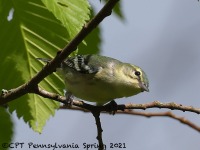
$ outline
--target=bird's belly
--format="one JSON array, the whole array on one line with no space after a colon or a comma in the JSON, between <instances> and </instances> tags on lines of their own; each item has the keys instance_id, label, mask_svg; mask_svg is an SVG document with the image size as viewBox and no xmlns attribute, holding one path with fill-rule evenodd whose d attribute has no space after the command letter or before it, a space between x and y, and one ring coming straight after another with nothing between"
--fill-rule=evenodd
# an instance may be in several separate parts
<instances>
[{"instance_id":1,"label":"bird's belly","mask_svg":"<svg viewBox=\"0 0 200 150\"><path fill-rule=\"evenodd\" d=\"M100 105L104 104L108 102L117 98L128 97L139 93L140 91L134 87L128 85L124 82L116 80L112 80L115 79L108 76L105 76L109 78L97 78L97 76L92 76L86 75L88 76L80 75L76 76L75 74L67 74L65 77L66 86L66 90L70 92L75 96L80 99L92 102L95 102Z\"/></svg>"},{"instance_id":2,"label":"bird's belly","mask_svg":"<svg viewBox=\"0 0 200 150\"><path fill-rule=\"evenodd\" d=\"M107 102L115 99L120 97L118 93L112 86L112 85L104 83L105 84L103 84L99 82L95 81L95 84L93 81L89 81L87 82L79 82L72 84L67 84L66 88L75 96L81 99L92 102L96 102L100 104L101 103L103 104Z\"/></svg>"}]
</instances>

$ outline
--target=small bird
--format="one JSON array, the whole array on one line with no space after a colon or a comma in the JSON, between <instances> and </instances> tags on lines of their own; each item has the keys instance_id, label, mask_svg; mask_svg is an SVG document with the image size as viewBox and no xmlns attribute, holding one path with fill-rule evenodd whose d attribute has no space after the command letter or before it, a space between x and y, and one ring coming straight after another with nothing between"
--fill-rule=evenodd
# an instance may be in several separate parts
<instances>
[{"instance_id":1,"label":"small bird","mask_svg":"<svg viewBox=\"0 0 200 150\"><path fill-rule=\"evenodd\" d=\"M149 91L148 87L149 85L147 77L144 71L140 68L134 65L127 63L122 62L113 58L108 57L99 55L78 55L74 57L69 57L64 60L61 64L57 71L61 73L64 79L65 84L67 92L66 96L68 100L72 95L83 100L91 102L96 102L97 105L103 105L112 100L119 98L132 96L144 91ZM49 62L51 60L41 58L37 58L45 62Z\"/></svg>"}]
</instances>

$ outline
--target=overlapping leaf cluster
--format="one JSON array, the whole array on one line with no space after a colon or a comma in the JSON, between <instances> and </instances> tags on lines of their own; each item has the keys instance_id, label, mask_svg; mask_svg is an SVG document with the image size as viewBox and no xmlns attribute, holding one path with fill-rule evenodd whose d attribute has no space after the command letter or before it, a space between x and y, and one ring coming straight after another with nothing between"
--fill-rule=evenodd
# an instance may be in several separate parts
<instances>
[{"instance_id":1,"label":"overlapping leaf cluster","mask_svg":"<svg viewBox=\"0 0 200 150\"><path fill-rule=\"evenodd\" d=\"M0 48L1 52L0 59L1 60L0 67L1 68L0 75L0 89L12 89L26 82L39 72L45 64L35 59L37 58L52 58L56 56L57 51L62 49L73 39L87 21L93 16L93 12L87 0L24 0L11 1L5 0L0 0ZM50 116L55 114L55 110L59 107L59 103L41 97L35 94L29 94L9 103L8 106L10 112L16 111L18 118L22 117L25 122L29 124L32 129L38 132L41 132L46 122ZM100 37L100 28L96 28L94 32L85 39L85 45L82 43L79 47L79 53L85 54L86 53L98 53L101 40ZM62 94L64 86L60 77L60 76L54 73L42 81L39 86L51 92ZM12 136L12 123L9 112L5 108L1 107L0 110L0 114L1 120L0 129L2 129L2 125L6 124L8 130L4 130L4 134L0 134L0 143L2 138L9 142ZM121 16L120 6L116 10L117 14ZM87 48L90 51L86 51Z\"/></svg>"}]
</instances>

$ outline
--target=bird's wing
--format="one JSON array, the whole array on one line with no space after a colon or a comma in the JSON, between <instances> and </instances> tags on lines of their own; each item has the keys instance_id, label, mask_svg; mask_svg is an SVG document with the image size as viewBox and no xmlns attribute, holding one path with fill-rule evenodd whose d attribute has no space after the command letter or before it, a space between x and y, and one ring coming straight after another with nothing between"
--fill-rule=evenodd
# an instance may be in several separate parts
<instances>
[{"instance_id":1,"label":"bird's wing","mask_svg":"<svg viewBox=\"0 0 200 150\"><path fill-rule=\"evenodd\" d=\"M94 74L98 72L99 71L99 67L95 67L91 65L88 64L88 58L80 55L76 55L78 56L68 58L64 61L63 61L61 66L64 67L69 67L81 73L88 74Z\"/></svg>"}]
</instances>

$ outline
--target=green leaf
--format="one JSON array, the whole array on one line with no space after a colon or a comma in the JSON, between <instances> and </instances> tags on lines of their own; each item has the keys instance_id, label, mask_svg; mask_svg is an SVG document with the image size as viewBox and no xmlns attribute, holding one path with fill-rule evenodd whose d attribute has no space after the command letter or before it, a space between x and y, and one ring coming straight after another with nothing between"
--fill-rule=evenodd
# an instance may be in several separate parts
<instances>
[{"instance_id":1,"label":"green leaf","mask_svg":"<svg viewBox=\"0 0 200 150\"><path fill-rule=\"evenodd\" d=\"M0 0L0 45L1 53L0 57L1 61L0 66L1 70L0 79L0 89L10 89L18 86L26 82L34 76L38 72L39 72L45 64L35 59L39 57L46 58L51 58L55 56L58 50L62 49L69 41L75 33L71 23L70 28L66 29L64 25L48 10L40 0L18 0L16 1ZM23 117L24 121L28 123L32 129L38 132L41 132L46 122L50 116L55 114L55 109L59 108L59 103L48 99L46 99L34 94L29 94L9 103L9 109L12 113L15 109L18 117ZM40 87L52 92L62 94L64 87L62 79L56 74L52 74L40 83ZM76 34L84 22L80 19L79 28L76 26ZM71 2L75 8L80 7L80 3L76 6L76 3ZM54 0L49 0L44 4L48 3L53 4ZM56 8L61 6L59 5L55 5L55 10L60 10ZM70 16L72 20L76 20L74 16ZM65 13L61 15L64 17L69 14ZM14 14L9 15L9 11ZM79 16L85 13L81 12L82 14L78 14Z\"/></svg>"},{"instance_id":2,"label":"green leaf","mask_svg":"<svg viewBox=\"0 0 200 150\"><path fill-rule=\"evenodd\" d=\"M124 20L125 19L121 8L122 8L121 3L121 1L119 1L114 8L114 11L117 16L122 20Z\"/></svg>"},{"instance_id":3,"label":"green leaf","mask_svg":"<svg viewBox=\"0 0 200 150\"><path fill-rule=\"evenodd\" d=\"M120 0L115 6L113 10L113 12L120 18L118 19L124 20L124 17L121 7L122 9L121 2ZM108 2L106 1L108 0L104 0L104 3Z\"/></svg>"},{"instance_id":4,"label":"green leaf","mask_svg":"<svg viewBox=\"0 0 200 150\"><path fill-rule=\"evenodd\" d=\"M13 132L13 123L11 119L11 117L7 110L5 109L6 108L0 107L0 121L1 119L0 126L0 145L1 147L3 143L11 143Z\"/></svg>"},{"instance_id":5,"label":"green leaf","mask_svg":"<svg viewBox=\"0 0 200 150\"><path fill-rule=\"evenodd\" d=\"M101 34L101 30L100 26L98 26L83 40L88 44L84 44L82 43L78 46L79 52L78 50L78 54L83 54L81 55L88 54L95 54L100 53L100 47L102 40L101 42L101 37L100 32ZM93 18L94 14L92 10L91 13L91 18Z\"/></svg>"},{"instance_id":6,"label":"green leaf","mask_svg":"<svg viewBox=\"0 0 200 150\"><path fill-rule=\"evenodd\" d=\"M89 4L87 0L54 0L50 2L48 1L50 0L42 0L42 1L51 12L55 15L58 20L60 20L67 30L67 31L69 34L70 40L75 37L75 36L80 30L84 25L86 21L90 19L89 16L90 12L89 7L90 9Z\"/></svg>"}]
</instances>

